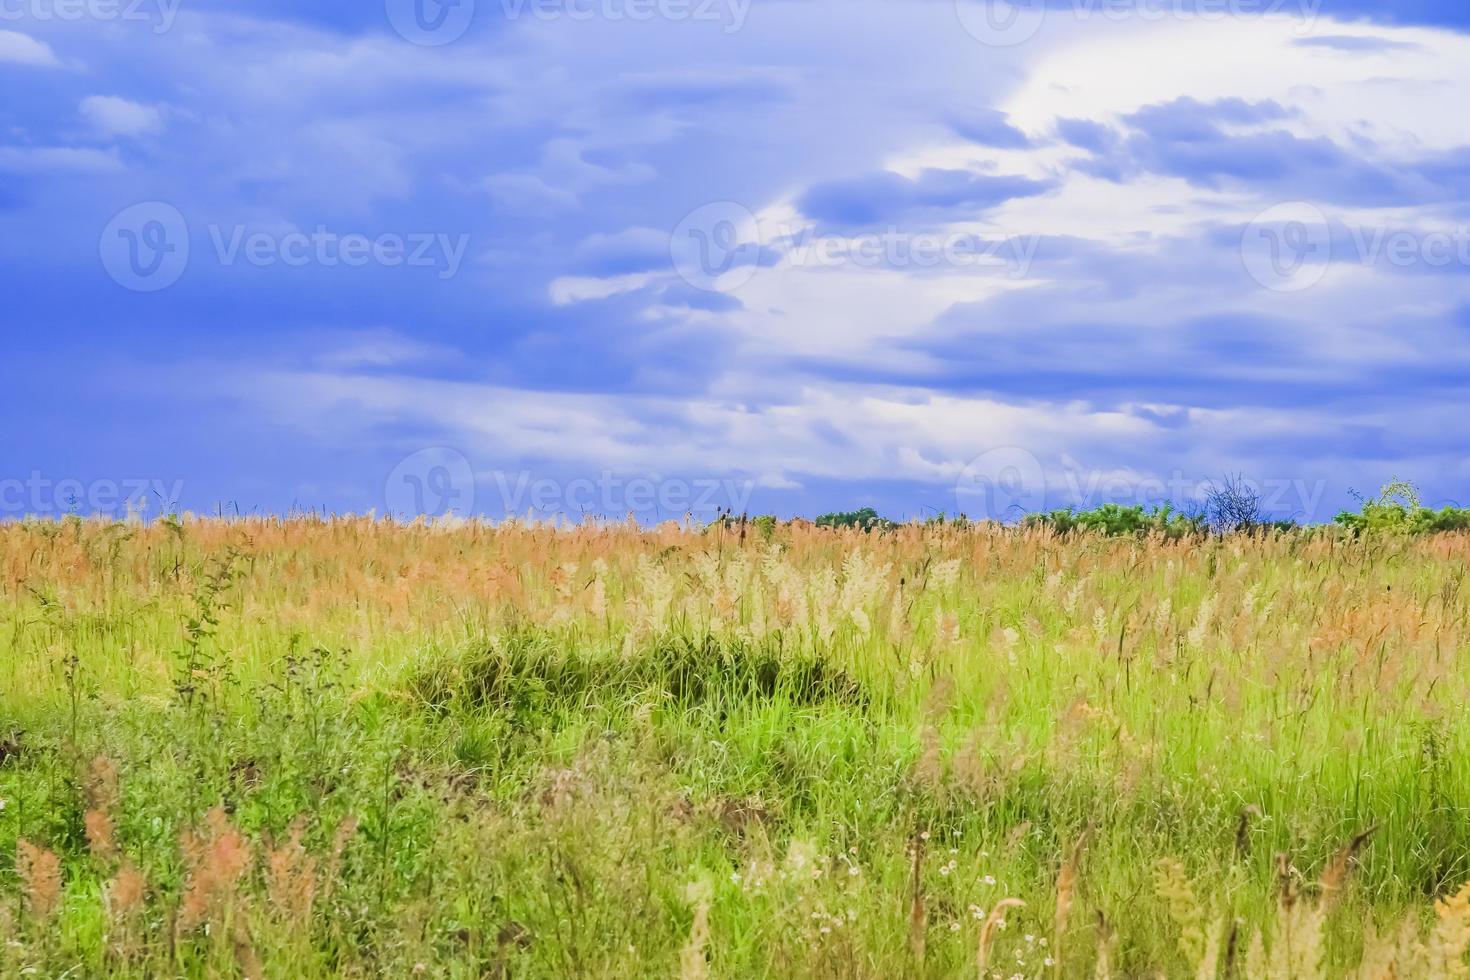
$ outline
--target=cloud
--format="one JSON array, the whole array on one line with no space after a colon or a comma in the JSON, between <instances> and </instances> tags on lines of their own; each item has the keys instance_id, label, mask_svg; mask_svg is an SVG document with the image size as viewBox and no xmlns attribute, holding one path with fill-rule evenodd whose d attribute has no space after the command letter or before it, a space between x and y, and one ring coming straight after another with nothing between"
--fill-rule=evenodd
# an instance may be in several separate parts
<instances>
[{"instance_id":1,"label":"cloud","mask_svg":"<svg viewBox=\"0 0 1470 980\"><path fill-rule=\"evenodd\" d=\"M1094 120L1062 118L1056 124L1058 135L1069 144L1099 154L1109 154L1119 143L1120 137L1118 131L1103 123Z\"/></svg>"},{"instance_id":2,"label":"cloud","mask_svg":"<svg viewBox=\"0 0 1470 980\"><path fill-rule=\"evenodd\" d=\"M1031 144L1026 134L1011 124L1004 112L991 108L978 108L953 113L949 118L950 129L965 139L986 146L1008 149L1024 149Z\"/></svg>"},{"instance_id":3,"label":"cloud","mask_svg":"<svg viewBox=\"0 0 1470 980\"><path fill-rule=\"evenodd\" d=\"M80 104L80 112L98 133L104 136L122 136L131 137L157 133L163 128L163 114L159 108L145 105L116 96L93 95L83 99Z\"/></svg>"},{"instance_id":4,"label":"cloud","mask_svg":"<svg viewBox=\"0 0 1470 980\"><path fill-rule=\"evenodd\" d=\"M45 175L68 174L93 174L123 170L123 164L114 151L91 148L61 147L28 147L0 146L0 170L21 174Z\"/></svg>"},{"instance_id":5,"label":"cloud","mask_svg":"<svg viewBox=\"0 0 1470 980\"><path fill-rule=\"evenodd\" d=\"M49 45L22 33L0 29L0 63L7 63L38 67L58 67L60 63Z\"/></svg>"},{"instance_id":6,"label":"cloud","mask_svg":"<svg viewBox=\"0 0 1470 980\"><path fill-rule=\"evenodd\" d=\"M1419 50L1420 46L1412 42L1396 40L1368 35L1324 35L1312 37L1301 38L1295 41L1298 46L1310 48L1324 48L1350 54L1376 53Z\"/></svg>"},{"instance_id":7,"label":"cloud","mask_svg":"<svg viewBox=\"0 0 1470 980\"><path fill-rule=\"evenodd\" d=\"M614 276L657 269L667 269L670 264L670 232L639 226L613 234L594 234L581 241L574 250L570 270L578 274L596 276Z\"/></svg>"},{"instance_id":8,"label":"cloud","mask_svg":"<svg viewBox=\"0 0 1470 980\"><path fill-rule=\"evenodd\" d=\"M1467 149L1438 153L1416 159L1374 160L1376 146L1364 136L1350 149L1324 135L1302 136L1279 125L1293 114L1274 101L1250 102L1232 97L1205 104L1189 97L1143 107L1120 117L1126 129L1121 133L1102 123L1084 119L1058 119L1057 131L1070 144L1093 152L1094 158L1077 165L1082 172L1120 182L1148 173L1178 177L1204 188L1248 188L1283 200L1298 199L1371 206L1403 206L1458 198L1469 173Z\"/></svg>"},{"instance_id":9,"label":"cloud","mask_svg":"<svg viewBox=\"0 0 1470 980\"><path fill-rule=\"evenodd\" d=\"M845 0L840 19L825 4L763 4L736 35L654 20L634 31L599 20L484 24L455 44L428 51L394 39L377 14L202 3L183 33L147 46L106 30L47 35L87 72L20 74L1 150L0 258L0 285L21 303L11 356L44 366L42 340L57 328L83 332L75 379L26 371L25 399L50 427L17 432L15 451L67 473L112 444L86 428L160 430L159 391L179 400L196 433L179 454L267 493L375 483L413 446L461 445L478 465L740 473L808 513L861 498L900 514L913 500L954 511L943 498L968 460L995 446L1025 446L1060 486L1081 466L1112 473L1264 471L1357 480L1379 465L1443 483L1469 477L1453 420L1467 408L1469 276L1454 264L1431 276L1340 255L1320 284L1296 296L1255 283L1240 256L1242 233L1262 210L1284 199L1316 202L1340 240L1348 227L1414 235L1464 224L1470 192L1470 118L1443 109L1470 98L1470 38L1447 31L1318 20L1314 44L1291 17L1052 20L1034 43L987 50L955 26L953 6ZM97 263L97 231L125 203L171 201L194 227L316 228L342 233L469 233L476 260L449 282L388 269L222 267L200 234L183 280L146 300L117 291ZM720 199L745 203L769 229L750 281L731 294L693 288L670 267L669 234L695 208ZM881 226L1035 250L1027 264L819 263L801 251L813 236L848 240ZM922 51L922 69L873 74L898 51ZM139 348L171 383L116 366ZM98 136L149 136L111 150L70 144ZM85 379L111 379L79 409L67 398Z\"/></svg>"},{"instance_id":10,"label":"cloud","mask_svg":"<svg viewBox=\"0 0 1470 980\"><path fill-rule=\"evenodd\" d=\"M797 203L803 214L818 221L844 226L860 226L942 215L952 221L992 208L1012 198L1042 194L1050 188L1050 182L1014 175L990 175L958 170L926 169L913 179L890 171L817 183L802 194Z\"/></svg>"}]
</instances>

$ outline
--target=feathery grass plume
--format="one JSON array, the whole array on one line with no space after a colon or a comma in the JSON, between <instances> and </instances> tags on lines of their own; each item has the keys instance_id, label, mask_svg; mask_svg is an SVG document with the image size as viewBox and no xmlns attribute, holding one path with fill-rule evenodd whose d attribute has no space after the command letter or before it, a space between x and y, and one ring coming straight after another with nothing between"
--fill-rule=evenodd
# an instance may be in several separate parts
<instances>
[{"instance_id":1,"label":"feathery grass plume","mask_svg":"<svg viewBox=\"0 0 1470 980\"><path fill-rule=\"evenodd\" d=\"M1425 975L1428 980L1470 977L1470 967L1466 967L1465 956L1470 943L1470 881L1451 896L1435 903L1436 919L1427 944L1427 961L1428 971Z\"/></svg>"},{"instance_id":2,"label":"feathery grass plume","mask_svg":"<svg viewBox=\"0 0 1470 980\"><path fill-rule=\"evenodd\" d=\"M248 839L230 824L224 810L216 806L206 814L206 833L200 837L186 830L182 837L181 846L189 867L184 893L177 913L176 929L186 931L217 917L234 902L239 881L250 862L250 849Z\"/></svg>"},{"instance_id":3,"label":"feathery grass plume","mask_svg":"<svg viewBox=\"0 0 1470 980\"><path fill-rule=\"evenodd\" d=\"M1097 910L1097 922L1096 961L1093 974L1093 980L1111 980L1110 946L1112 938L1110 929L1103 911Z\"/></svg>"},{"instance_id":4,"label":"feathery grass plume","mask_svg":"<svg viewBox=\"0 0 1470 980\"><path fill-rule=\"evenodd\" d=\"M304 817L297 816L290 826L287 840L278 846L268 849L266 857L266 875L267 895L273 913L284 922L296 924L304 929L308 927L317 886L316 859L307 853L301 842L305 821Z\"/></svg>"},{"instance_id":5,"label":"feathery grass plume","mask_svg":"<svg viewBox=\"0 0 1470 980\"><path fill-rule=\"evenodd\" d=\"M689 935L680 953L680 980L707 980L710 974L707 953L709 938L709 915L713 894L712 884L706 879L702 879L689 884L686 889L686 900L693 904L694 914Z\"/></svg>"},{"instance_id":6,"label":"feathery grass plume","mask_svg":"<svg viewBox=\"0 0 1470 980\"><path fill-rule=\"evenodd\" d=\"M1215 980L1219 973L1219 964L1222 941L1227 932L1228 918L1222 915L1207 932L1205 944L1195 970L1196 980Z\"/></svg>"},{"instance_id":7,"label":"feathery grass plume","mask_svg":"<svg viewBox=\"0 0 1470 980\"><path fill-rule=\"evenodd\" d=\"M132 864L124 864L105 889L105 901L109 919L115 923L125 920L141 908L146 892L146 878Z\"/></svg>"},{"instance_id":8,"label":"feathery grass plume","mask_svg":"<svg viewBox=\"0 0 1470 980\"><path fill-rule=\"evenodd\" d=\"M235 958L245 980L256 980L265 976L265 971L257 955L246 923L241 919L234 922L231 934L231 944Z\"/></svg>"},{"instance_id":9,"label":"feathery grass plume","mask_svg":"<svg viewBox=\"0 0 1470 980\"><path fill-rule=\"evenodd\" d=\"M54 852L36 845L21 837L17 842L16 871L21 881L23 894L32 919L39 924L49 919L59 903L62 884L60 859Z\"/></svg>"},{"instance_id":10,"label":"feathery grass plume","mask_svg":"<svg viewBox=\"0 0 1470 980\"><path fill-rule=\"evenodd\" d=\"M1058 874L1052 945L1053 969L1054 976L1061 977L1064 940L1078 876L1081 857L1091 832L1090 828L1083 831L1071 849Z\"/></svg>"},{"instance_id":11,"label":"feathery grass plume","mask_svg":"<svg viewBox=\"0 0 1470 980\"><path fill-rule=\"evenodd\" d=\"M92 760L85 783L88 808L84 814L84 833L92 854L107 862L115 861L119 855L115 837L114 815L120 804L119 774L116 765L105 756L99 755Z\"/></svg>"},{"instance_id":12,"label":"feathery grass plume","mask_svg":"<svg viewBox=\"0 0 1470 980\"><path fill-rule=\"evenodd\" d=\"M1182 863L1175 859L1164 858L1155 863L1155 893L1167 906L1171 918L1179 929L1178 948L1191 968L1198 968L1205 954L1206 942L1204 927L1204 913L1189 881Z\"/></svg>"},{"instance_id":13,"label":"feathery grass plume","mask_svg":"<svg viewBox=\"0 0 1470 980\"><path fill-rule=\"evenodd\" d=\"M358 827L357 817L349 815L339 823L333 835L331 847L323 870L319 901L323 904L330 900L342 873L342 860L347 847L356 834Z\"/></svg>"},{"instance_id":14,"label":"feathery grass plume","mask_svg":"<svg viewBox=\"0 0 1470 980\"><path fill-rule=\"evenodd\" d=\"M1326 912L1335 902L1346 881L1352 862L1360 850L1377 830L1379 826L1373 825L1355 836L1335 854L1324 870L1319 882L1319 903Z\"/></svg>"},{"instance_id":15,"label":"feathery grass plume","mask_svg":"<svg viewBox=\"0 0 1470 980\"><path fill-rule=\"evenodd\" d=\"M116 764L104 755L98 755L91 761L86 781L86 789L89 807L110 812L116 809L121 799L119 774Z\"/></svg>"},{"instance_id":16,"label":"feathery grass plume","mask_svg":"<svg viewBox=\"0 0 1470 980\"><path fill-rule=\"evenodd\" d=\"M908 913L909 925L908 943L911 955L916 963L922 965L925 957L926 947L927 920L922 875L922 866L925 854L928 831L914 835L911 845L912 858L910 877L910 896Z\"/></svg>"},{"instance_id":17,"label":"feathery grass plume","mask_svg":"<svg viewBox=\"0 0 1470 980\"><path fill-rule=\"evenodd\" d=\"M112 819L108 813L99 809L88 809L84 815L84 830L88 845L93 854L105 861L115 860L118 856Z\"/></svg>"},{"instance_id":18,"label":"feathery grass plume","mask_svg":"<svg viewBox=\"0 0 1470 980\"><path fill-rule=\"evenodd\" d=\"M920 753L914 764L914 776L917 783L931 792L938 793L943 788L945 780L945 765L937 728L931 724L923 727L920 737Z\"/></svg>"},{"instance_id":19,"label":"feathery grass plume","mask_svg":"<svg viewBox=\"0 0 1470 980\"><path fill-rule=\"evenodd\" d=\"M137 927L146 897L147 886L146 879L132 864L125 862L111 881L105 886L103 895L107 924L106 939L110 953L121 958L124 963L131 962L138 951L139 940Z\"/></svg>"},{"instance_id":20,"label":"feathery grass plume","mask_svg":"<svg viewBox=\"0 0 1470 980\"><path fill-rule=\"evenodd\" d=\"M1237 858L1242 859L1248 858L1250 851L1250 842L1249 838L1250 820L1261 816L1261 810L1253 803L1242 808L1239 814L1234 841L1234 847Z\"/></svg>"},{"instance_id":21,"label":"feathery grass plume","mask_svg":"<svg viewBox=\"0 0 1470 980\"><path fill-rule=\"evenodd\" d=\"M998 901L983 923L977 943L976 965L978 980L985 980L991 950L993 945L995 933L1003 926L1006 909L1024 907L1025 901L1010 897Z\"/></svg>"}]
</instances>

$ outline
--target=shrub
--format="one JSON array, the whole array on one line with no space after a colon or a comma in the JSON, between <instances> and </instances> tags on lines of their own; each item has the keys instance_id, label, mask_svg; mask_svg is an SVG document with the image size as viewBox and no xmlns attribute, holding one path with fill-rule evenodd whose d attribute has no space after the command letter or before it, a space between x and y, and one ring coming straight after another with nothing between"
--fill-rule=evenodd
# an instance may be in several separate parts
<instances>
[{"instance_id":1,"label":"shrub","mask_svg":"<svg viewBox=\"0 0 1470 980\"><path fill-rule=\"evenodd\" d=\"M1203 516L1176 511L1168 502L1148 509L1140 505L1127 506L1114 503L1107 503L1086 511L1077 511L1072 508L1054 510L1048 513L1028 515L1024 522L1025 527L1048 527L1060 534L1075 532L1088 532L1114 536L1156 533L1172 538L1201 534L1206 530L1206 522Z\"/></svg>"},{"instance_id":2,"label":"shrub","mask_svg":"<svg viewBox=\"0 0 1470 980\"><path fill-rule=\"evenodd\" d=\"M891 530L897 526L894 522L880 516L871 507L865 507L855 511L831 513L819 516L815 523L820 527L846 528L854 527L864 531L881 530Z\"/></svg>"},{"instance_id":3,"label":"shrub","mask_svg":"<svg viewBox=\"0 0 1470 980\"><path fill-rule=\"evenodd\" d=\"M1210 527L1219 533L1246 532L1253 531L1266 525L1259 492L1239 475L1225 477L1221 485L1212 484L1207 488L1205 498L1205 514Z\"/></svg>"},{"instance_id":4,"label":"shrub","mask_svg":"<svg viewBox=\"0 0 1470 980\"><path fill-rule=\"evenodd\" d=\"M1383 486L1375 497L1362 499L1359 513L1343 512L1336 516L1335 523L1357 533L1387 533L1418 534L1470 530L1470 508L1445 507L1437 511L1422 505L1418 490L1412 483L1395 478Z\"/></svg>"}]
</instances>

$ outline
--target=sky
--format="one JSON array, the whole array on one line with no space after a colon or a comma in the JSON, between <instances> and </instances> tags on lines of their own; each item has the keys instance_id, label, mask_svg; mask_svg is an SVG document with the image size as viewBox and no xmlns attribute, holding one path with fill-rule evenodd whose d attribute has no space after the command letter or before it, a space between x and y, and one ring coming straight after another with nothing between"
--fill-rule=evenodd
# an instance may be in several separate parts
<instances>
[{"instance_id":1,"label":"sky","mask_svg":"<svg viewBox=\"0 0 1470 980\"><path fill-rule=\"evenodd\" d=\"M351 513L671 519L733 511L808 516L869 505L899 520L945 513L1013 520L1026 511L1112 502L1193 506L1211 483L1242 474L1275 516L1320 522L1395 476L1416 481L1427 504L1470 502L1470 7L1459 1L1273 0L617 0L392 0L304 5L275 0L0 0L0 518L69 512Z\"/></svg>"}]
</instances>

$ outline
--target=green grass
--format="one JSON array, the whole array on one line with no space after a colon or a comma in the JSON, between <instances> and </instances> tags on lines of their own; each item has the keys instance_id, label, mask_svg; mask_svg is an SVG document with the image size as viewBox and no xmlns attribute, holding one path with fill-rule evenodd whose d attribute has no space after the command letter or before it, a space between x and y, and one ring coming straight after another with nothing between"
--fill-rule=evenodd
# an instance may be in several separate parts
<instances>
[{"instance_id":1,"label":"green grass","mask_svg":"<svg viewBox=\"0 0 1470 980\"><path fill-rule=\"evenodd\" d=\"M350 520L0 527L0 632L11 651L0 669L0 975L504 976L974 976L982 921L1003 898L1018 897L990 951L988 973L1090 977L1102 947L1116 975L1197 976L1198 944L1180 943L1187 906L1158 888L1160 861L1181 861L1200 919L1238 971L1258 930L1265 950L1282 948L1282 890L1316 907L1316 883L1344 843L1373 827L1327 917L1320 976L1338 976L1382 944L1371 933L1430 917L1431 904L1470 879L1465 564L1470 538L1359 539L1327 533L1228 539L1114 539L968 526L905 527L881 534L776 526L770 536L612 529L412 527ZM248 863L195 921L181 911L209 868L182 843L214 809L249 841ZM60 856L63 882L56 910L37 917L12 860L21 837ZM147 878L147 900L122 915L104 897L124 863ZM309 870L311 910L297 914L268 870ZM1071 854L1077 885L1063 930L1056 929L1058 879ZM88 841L87 811L107 813L118 853ZM117 799L91 773L99 756L117 769Z\"/></svg>"}]
</instances>

